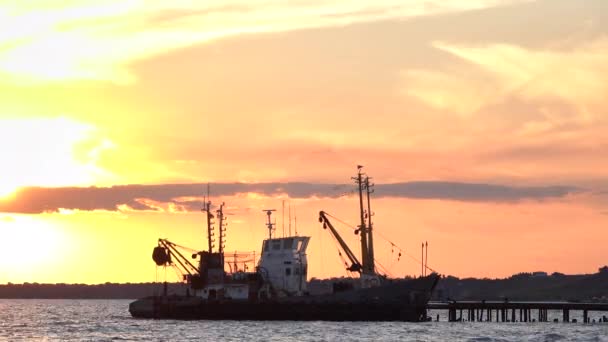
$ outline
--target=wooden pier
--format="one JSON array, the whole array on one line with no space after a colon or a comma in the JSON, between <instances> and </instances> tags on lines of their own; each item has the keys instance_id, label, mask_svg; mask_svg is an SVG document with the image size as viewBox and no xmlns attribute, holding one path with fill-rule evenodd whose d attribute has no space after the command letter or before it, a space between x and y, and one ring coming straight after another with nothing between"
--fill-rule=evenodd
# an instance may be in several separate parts
<instances>
[{"instance_id":1,"label":"wooden pier","mask_svg":"<svg viewBox=\"0 0 608 342\"><path fill-rule=\"evenodd\" d=\"M576 322L576 319L570 320L570 311L583 311L583 323L591 323L589 312L608 312L608 303L553 302L503 301L451 301L447 302L429 302L427 306L429 310L448 310L448 321L453 322L459 321L482 322L549 322L548 310L561 312L562 322ZM532 311L535 311L537 318L533 318ZM606 314L601 319L606 322Z\"/></svg>"}]
</instances>

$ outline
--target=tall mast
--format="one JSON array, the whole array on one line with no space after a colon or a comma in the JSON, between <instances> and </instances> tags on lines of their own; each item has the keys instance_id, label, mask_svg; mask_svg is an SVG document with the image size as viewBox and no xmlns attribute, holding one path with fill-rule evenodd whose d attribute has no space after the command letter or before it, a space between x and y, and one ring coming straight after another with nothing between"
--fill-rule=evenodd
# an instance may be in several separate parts
<instances>
[{"instance_id":1,"label":"tall mast","mask_svg":"<svg viewBox=\"0 0 608 342\"><path fill-rule=\"evenodd\" d=\"M428 242L429 241L425 242L425 254L424 271L424 275L426 276L428 269Z\"/></svg>"},{"instance_id":2,"label":"tall mast","mask_svg":"<svg viewBox=\"0 0 608 342\"><path fill-rule=\"evenodd\" d=\"M285 226L284 222L285 214L285 200L282 200L282 230L283 238L285 235Z\"/></svg>"},{"instance_id":3,"label":"tall mast","mask_svg":"<svg viewBox=\"0 0 608 342\"><path fill-rule=\"evenodd\" d=\"M226 228L226 224L224 220L223 208L225 205L225 203L222 203L217 211L219 226L219 248L218 253L223 254L225 246Z\"/></svg>"},{"instance_id":4,"label":"tall mast","mask_svg":"<svg viewBox=\"0 0 608 342\"><path fill-rule=\"evenodd\" d=\"M214 243L213 236L213 232L212 219L213 215L211 213L210 189L210 187L209 182L207 185L207 195L203 210L206 211L207 215L207 226L208 248L208 252L211 253L213 252L213 241Z\"/></svg>"},{"instance_id":5,"label":"tall mast","mask_svg":"<svg viewBox=\"0 0 608 342\"><path fill-rule=\"evenodd\" d=\"M373 265L370 269L369 261L368 250L367 230L366 226L364 210L363 201L363 188L364 184L362 179L362 175L363 175L361 170L363 166L357 165L358 173L356 178L354 178L358 186L359 197L360 211L360 224L359 229L361 241L361 256L362 262L363 274L369 274L373 273Z\"/></svg>"},{"instance_id":6,"label":"tall mast","mask_svg":"<svg viewBox=\"0 0 608 342\"><path fill-rule=\"evenodd\" d=\"M421 257L422 260L421 265L421 277L424 276L424 242L422 242Z\"/></svg>"},{"instance_id":7,"label":"tall mast","mask_svg":"<svg viewBox=\"0 0 608 342\"><path fill-rule=\"evenodd\" d=\"M208 252L211 253L213 252L213 241L214 243L213 236L213 232L212 219L213 215L212 215L210 210L211 206L211 201L208 200L205 204L205 210L207 214L207 226L208 246Z\"/></svg>"},{"instance_id":8,"label":"tall mast","mask_svg":"<svg viewBox=\"0 0 608 342\"><path fill-rule=\"evenodd\" d=\"M294 205L294 222L295 236L298 236L297 227L297 221L296 208Z\"/></svg>"},{"instance_id":9,"label":"tall mast","mask_svg":"<svg viewBox=\"0 0 608 342\"><path fill-rule=\"evenodd\" d=\"M372 215L370 199L370 194L374 191L370 188L374 185L369 183L370 178L366 176L365 179L365 183L367 202L368 227L368 258L369 258L368 262L371 268L372 272L375 272L375 264L374 251L373 236L372 229L373 231L372 219Z\"/></svg>"}]
</instances>

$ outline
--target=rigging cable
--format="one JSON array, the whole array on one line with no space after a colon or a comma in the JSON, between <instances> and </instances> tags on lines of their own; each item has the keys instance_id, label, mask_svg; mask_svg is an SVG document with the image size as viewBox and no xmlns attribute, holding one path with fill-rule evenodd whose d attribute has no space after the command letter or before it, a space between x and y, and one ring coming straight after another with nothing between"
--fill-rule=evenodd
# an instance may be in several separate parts
<instances>
[{"instance_id":1,"label":"rigging cable","mask_svg":"<svg viewBox=\"0 0 608 342\"><path fill-rule=\"evenodd\" d=\"M341 250L340 249L337 239L332 235L332 240L334 243L335 247L338 251L338 254L348 272L349 265L343 255ZM350 272L352 273L352 271L349 271ZM348 275L348 273L345 274Z\"/></svg>"},{"instance_id":2,"label":"rigging cable","mask_svg":"<svg viewBox=\"0 0 608 342\"><path fill-rule=\"evenodd\" d=\"M386 268L377 260L375 260L376 267L378 267L383 272L385 276L388 276L393 277L393 275L389 272L387 268Z\"/></svg>"},{"instance_id":3,"label":"rigging cable","mask_svg":"<svg viewBox=\"0 0 608 342\"><path fill-rule=\"evenodd\" d=\"M398 262L402 253L403 254L414 260L417 263L426 267L426 269L432 271L430 272L439 273L426 265L423 264L423 262L408 253L403 249L394 243L383 235L379 232L380 231L375 230L373 231L384 240L389 243L390 243L392 247L396 248L399 252L399 257ZM353 225L346 222L326 212L325 214L330 217L354 230L355 230L359 229Z\"/></svg>"},{"instance_id":4,"label":"rigging cable","mask_svg":"<svg viewBox=\"0 0 608 342\"><path fill-rule=\"evenodd\" d=\"M164 240L171 245L175 246L173 247L178 247L187 251L192 252L198 252L197 250L187 247L177 244L173 242L171 242L167 240Z\"/></svg>"},{"instance_id":5,"label":"rigging cable","mask_svg":"<svg viewBox=\"0 0 608 342\"><path fill-rule=\"evenodd\" d=\"M423 262L408 253L403 249L378 232L376 232L379 236L387 242L391 244L391 245L399 250L399 255L400 257L402 253L403 254L414 260L417 263L424 266L426 269L432 271L430 272L439 273L426 265L423 264Z\"/></svg>"}]
</instances>

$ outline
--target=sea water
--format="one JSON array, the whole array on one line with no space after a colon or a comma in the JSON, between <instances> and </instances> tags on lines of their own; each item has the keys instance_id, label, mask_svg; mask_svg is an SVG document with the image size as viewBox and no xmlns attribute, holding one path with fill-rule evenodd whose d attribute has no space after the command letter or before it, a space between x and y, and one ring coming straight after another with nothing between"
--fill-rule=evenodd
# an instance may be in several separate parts
<instances>
[{"instance_id":1,"label":"sea water","mask_svg":"<svg viewBox=\"0 0 608 342\"><path fill-rule=\"evenodd\" d=\"M608 323L523 323L447 322L444 314L439 312L429 313L435 318L440 313L440 321L421 323L387 322L302 322L280 321L275 322L253 321L190 321L133 319L128 312L129 300L16 300L0 299L0 341L215 341L443 341L608 341Z\"/></svg>"}]
</instances>

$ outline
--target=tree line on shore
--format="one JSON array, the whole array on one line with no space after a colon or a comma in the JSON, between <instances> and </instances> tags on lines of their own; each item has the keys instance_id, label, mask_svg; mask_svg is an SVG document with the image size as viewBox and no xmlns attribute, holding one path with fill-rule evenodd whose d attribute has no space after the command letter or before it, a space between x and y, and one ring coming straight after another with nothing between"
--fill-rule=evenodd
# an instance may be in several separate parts
<instances>
[{"instance_id":1,"label":"tree line on shore","mask_svg":"<svg viewBox=\"0 0 608 342\"><path fill-rule=\"evenodd\" d=\"M451 276L442 277L433 295L433 300L537 300L556 300L608 302L608 267L599 268L599 273L584 275L566 275L559 273L547 274L543 272L527 273L520 273L504 279L491 279L459 278ZM83 284L45 284L33 283L13 284L9 283L0 286L0 298L25 299L29 298L48 299L132 299L161 294L163 290L163 285L159 283L108 283L91 285ZM169 283L167 292L175 294L185 294L187 289L186 284L176 283ZM331 282L337 280L314 280L320 282Z\"/></svg>"}]
</instances>

